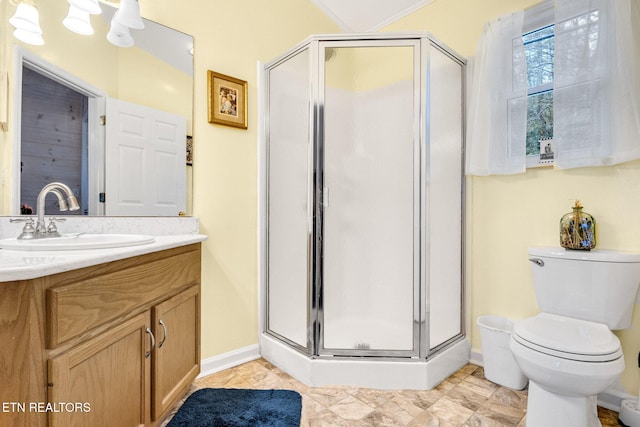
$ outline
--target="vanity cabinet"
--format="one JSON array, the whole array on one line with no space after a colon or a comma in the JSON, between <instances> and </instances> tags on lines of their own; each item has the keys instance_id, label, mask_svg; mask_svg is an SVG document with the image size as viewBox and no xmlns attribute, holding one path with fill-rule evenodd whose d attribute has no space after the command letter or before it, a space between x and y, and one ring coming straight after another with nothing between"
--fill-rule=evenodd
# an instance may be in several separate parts
<instances>
[{"instance_id":1,"label":"vanity cabinet","mask_svg":"<svg viewBox=\"0 0 640 427\"><path fill-rule=\"evenodd\" d=\"M146 331L150 324L149 313L143 313L104 333L48 361L49 392L47 398L53 409L62 402L72 403L71 412L67 412L65 407L61 412L50 412L49 417L49 427L94 426L144 426L150 421L146 402L150 392L150 346Z\"/></svg>"},{"instance_id":2,"label":"vanity cabinet","mask_svg":"<svg viewBox=\"0 0 640 427\"><path fill-rule=\"evenodd\" d=\"M0 340L9 344L0 348L0 426L157 426L188 388L200 371L200 243L185 246L25 281L0 283Z\"/></svg>"},{"instance_id":3,"label":"vanity cabinet","mask_svg":"<svg viewBox=\"0 0 640 427\"><path fill-rule=\"evenodd\" d=\"M171 409L200 372L200 354L199 350L200 326L200 297L199 288L195 286L152 308L152 314L156 347L153 361L152 382L153 386L152 403L152 420L159 420Z\"/></svg>"}]
</instances>

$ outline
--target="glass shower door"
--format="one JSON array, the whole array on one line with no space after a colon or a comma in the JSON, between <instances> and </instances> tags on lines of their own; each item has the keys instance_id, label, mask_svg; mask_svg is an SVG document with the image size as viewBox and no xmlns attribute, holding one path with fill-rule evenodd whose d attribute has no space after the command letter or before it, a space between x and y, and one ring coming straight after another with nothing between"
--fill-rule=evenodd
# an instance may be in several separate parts
<instances>
[{"instance_id":1,"label":"glass shower door","mask_svg":"<svg viewBox=\"0 0 640 427\"><path fill-rule=\"evenodd\" d=\"M305 49L285 59L269 71L268 118L267 171L267 222L268 226L267 241L267 310L266 327L269 332L302 351L309 353L311 347L308 334L310 273L311 219L310 213L312 208L310 167L312 155L310 133L310 96L309 51Z\"/></svg>"},{"instance_id":2,"label":"glass shower door","mask_svg":"<svg viewBox=\"0 0 640 427\"><path fill-rule=\"evenodd\" d=\"M419 116L419 46L415 41L369 42L365 44L333 42L319 43L325 66L321 74L320 104L322 108L323 130L318 155L323 173L317 186L321 189L320 215L322 232L321 247L322 277L321 306L320 354L380 356L418 356L420 315L419 294L419 217L420 177Z\"/></svg>"}]
</instances>

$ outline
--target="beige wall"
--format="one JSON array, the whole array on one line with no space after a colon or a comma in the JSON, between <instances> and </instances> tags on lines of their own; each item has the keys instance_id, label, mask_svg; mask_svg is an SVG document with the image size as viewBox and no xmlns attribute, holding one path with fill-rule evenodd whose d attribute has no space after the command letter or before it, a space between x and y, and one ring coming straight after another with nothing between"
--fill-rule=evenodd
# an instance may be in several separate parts
<instances>
[{"instance_id":1,"label":"beige wall","mask_svg":"<svg viewBox=\"0 0 640 427\"><path fill-rule=\"evenodd\" d=\"M203 342L202 357L206 358L257 343L258 320L257 279L257 88L256 61L268 61L313 33L339 32L338 28L316 9L310 1L293 0L218 2L195 0L188 4L167 0L141 0L144 16L195 36L194 161L194 213L201 219L201 230L210 236L203 250ZM561 215L569 210L575 198L582 200L586 210L595 216L599 227L599 248L640 251L640 223L628 218L640 209L640 161L604 168L589 168L563 172L547 168L530 170L526 174L503 177L469 178L467 209L467 281L470 304L471 336L474 349L481 348L475 318L482 314L497 314L517 319L533 315L537 310L525 249L531 245L556 245L558 241L558 222ZM429 31L463 56L473 55L484 23L508 12L534 5L538 0L437 0L389 27L385 31ZM209 69L247 80L249 84L249 130L242 130L207 124L206 73ZM636 394L638 379L635 358L640 345L640 311L636 310L632 328L619 333L627 361L623 383L628 392Z\"/></svg>"},{"instance_id":2,"label":"beige wall","mask_svg":"<svg viewBox=\"0 0 640 427\"><path fill-rule=\"evenodd\" d=\"M156 57L141 49L133 48L126 49L119 49L118 62L118 93L114 96L119 99L179 115L187 119L187 134L192 135L193 100L191 96L185 96L184 93L193 93L193 77L176 69Z\"/></svg>"},{"instance_id":3,"label":"beige wall","mask_svg":"<svg viewBox=\"0 0 640 427\"><path fill-rule=\"evenodd\" d=\"M13 55L13 44L18 45L34 53L43 59L100 89L109 96L128 101L138 103L187 117L191 117L191 102L184 102L178 98L178 94L190 90L192 85L191 79L187 75L135 46L124 49L115 47L104 38L109 27L101 16L93 16L91 21L96 33L90 36L80 36L66 29L61 22L68 10L68 3L61 1L43 1L36 2L40 15L40 20L45 44L41 46L32 46L21 42L11 36L13 29L6 21L15 9L9 4L6 18L2 22L8 38L5 48L9 55ZM8 63L3 65L12 69L12 62L10 58Z\"/></svg>"},{"instance_id":4,"label":"beige wall","mask_svg":"<svg viewBox=\"0 0 640 427\"><path fill-rule=\"evenodd\" d=\"M268 61L298 43L312 33L336 32L339 28L309 1L289 0L242 0L234 2L195 0L186 3L170 0L141 0L141 9L144 17L195 36L195 71L193 113L194 160L193 177L194 214L200 218L202 232L210 236L203 249L202 344L202 357L206 358L257 343L258 320L257 279L257 149L258 131L257 104L257 61ZM27 47L37 54L86 80L95 75L104 74L116 81L118 76L108 72L105 62L117 60L112 55L130 56L131 50L120 52L115 48L109 53L99 55L91 50L86 38L68 32L61 24L66 2L37 0L47 44L43 47ZM209 124L207 120L207 70L212 70L248 81L249 111L249 128L244 130ZM12 45L18 42L11 35L12 27L6 22L15 9L5 0L0 0L0 70L11 70ZM11 167L11 133L0 132L0 166ZM114 96L126 97L136 103L136 94L130 98L113 84L106 84L102 89ZM92 17L97 37L104 37L106 26L98 17ZM60 42L71 49L52 54L47 47ZM2 190L0 208L8 204L9 182ZM70 58L71 51L82 52L85 62ZM164 95L165 105L176 104L171 96Z\"/></svg>"},{"instance_id":5,"label":"beige wall","mask_svg":"<svg viewBox=\"0 0 640 427\"><path fill-rule=\"evenodd\" d=\"M561 171L550 168L534 169L520 175L469 178L467 209L467 285L470 303L470 336L474 350L480 350L481 344L475 320L481 314L493 314L518 319L530 316L538 312L527 256L527 246L559 246L559 218L570 210L574 199L581 199L586 211L594 215L598 225L598 248L640 252L640 222L624 219L640 209L640 160L612 167L575 169L570 171ZM465 57L474 55L483 24L511 11L527 8L539 0L437 0L385 29L385 31L418 30L428 31ZM636 306L632 328L615 333L621 338L627 366L622 378L622 384L628 393L637 394L638 384L637 354L640 347L640 307Z\"/></svg>"},{"instance_id":6,"label":"beige wall","mask_svg":"<svg viewBox=\"0 0 640 427\"><path fill-rule=\"evenodd\" d=\"M292 47L312 33L336 32L338 28L309 1L291 0L241 0L233 2L199 0L186 3L172 0L141 0L141 7L145 17L193 35L195 40L194 155L194 214L200 218L201 231L210 237L203 247L202 342L202 357L207 358L258 343L257 170L258 161L257 72L257 61L267 62ZM248 81L249 106L248 111L249 121L248 130L241 130L207 123L207 69Z\"/></svg>"}]
</instances>

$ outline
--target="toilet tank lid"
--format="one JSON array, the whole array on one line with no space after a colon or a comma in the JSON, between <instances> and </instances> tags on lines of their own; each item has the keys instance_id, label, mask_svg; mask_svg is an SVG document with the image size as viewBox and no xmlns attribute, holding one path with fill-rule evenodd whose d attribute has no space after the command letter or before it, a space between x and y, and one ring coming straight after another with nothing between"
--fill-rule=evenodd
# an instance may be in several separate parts
<instances>
[{"instance_id":1,"label":"toilet tank lid","mask_svg":"<svg viewBox=\"0 0 640 427\"><path fill-rule=\"evenodd\" d=\"M640 253L625 252L602 249L594 249L589 251L575 250L570 250L559 247L529 247L528 252L529 256L545 258L554 258L576 260L582 261L603 262L636 263L640 263Z\"/></svg>"}]
</instances>

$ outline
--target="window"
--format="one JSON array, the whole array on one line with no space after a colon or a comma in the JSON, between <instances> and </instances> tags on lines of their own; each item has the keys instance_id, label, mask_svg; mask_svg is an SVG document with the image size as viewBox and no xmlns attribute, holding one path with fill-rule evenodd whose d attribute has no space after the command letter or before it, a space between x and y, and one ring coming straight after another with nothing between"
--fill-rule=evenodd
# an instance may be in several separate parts
<instances>
[{"instance_id":1,"label":"window","mask_svg":"<svg viewBox=\"0 0 640 427\"><path fill-rule=\"evenodd\" d=\"M553 136L553 98L554 26L550 25L524 34L523 39L527 65L527 84L528 88L527 105L526 150L528 167L543 164L553 163L553 150L551 144Z\"/></svg>"},{"instance_id":2,"label":"window","mask_svg":"<svg viewBox=\"0 0 640 427\"><path fill-rule=\"evenodd\" d=\"M466 173L477 176L522 173L529 167L552 161L558 169L614 165L640 158L640 80L637 72L640 68L640 2L636 0L596 1L585 0L545 0L530 9L503 16L485 25L472 66L473 70L468 113Z\"/></svg>"}]
</instances>

